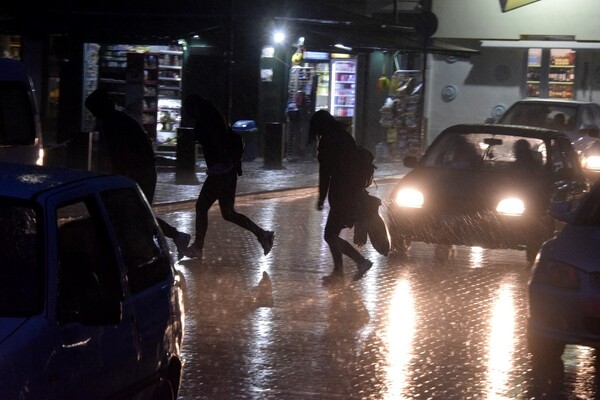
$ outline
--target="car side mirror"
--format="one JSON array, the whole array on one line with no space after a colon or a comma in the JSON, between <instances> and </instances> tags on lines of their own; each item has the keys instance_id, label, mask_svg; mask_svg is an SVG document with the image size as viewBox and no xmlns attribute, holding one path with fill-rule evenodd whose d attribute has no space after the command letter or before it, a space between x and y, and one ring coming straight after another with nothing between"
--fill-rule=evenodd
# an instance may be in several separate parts
<instances>
[{"instance_id":1,"label":"car side mirror","mask_svg":"<svg viewBox=\"0 0 600 400\"><path fill-rule=\"evenodd\" d=\"M573 205L571 201L552 201L550 205L548 212L552 217L560 221L564 222L569 223L573 222L575 214Z\"/></svg>"},{"instance_id":2,"label":"car side mirror","mask_svg":"<svg viewBox=\"0 0 600 400\"><path fill-rule=\"evenodd\" d=\"M415 168L418 164L416 157L412 156L406 156L403 160L403 165L408 168Z\"/></svg>"}]
</instances>

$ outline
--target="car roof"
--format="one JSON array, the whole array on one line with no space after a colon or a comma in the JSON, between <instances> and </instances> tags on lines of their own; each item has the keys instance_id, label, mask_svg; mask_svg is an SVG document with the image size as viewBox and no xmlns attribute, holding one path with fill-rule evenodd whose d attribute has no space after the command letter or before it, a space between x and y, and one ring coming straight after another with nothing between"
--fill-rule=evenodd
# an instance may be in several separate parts
<instances>
[{"instance_id":1,"label":"car roof","mask_svg":"<svg viewBox=\"0 0 600 400\"><path fill-rule=\"evenodd\" d=\"M17 164L9 163L0 163L0 196L5 196L23 199L30 199L48 190L91 179L100 179L107 176L84 170L62 168L56 167Z\"/></svg>"},{"instance_id":2,"label":"car roof","mask_svg":"<svg viewBox=\"0 0 600 400\"><path fill-rule=\"evenodd\" d=\"M549 139L564 138L565 140L569 140L567 135L561 132L553 130L528 126L496 124L459 124L446 128L441 134L447 134L486 133L494 135L506 135L530 137L544 140Z\"/></svg>"},{"instance_id":3,"label":"car roof","mask_svg":"<svg viewBox=\"0 0 600 400\"><path fill-rule=\"evenodd\" d=\"M554 104L575 105L579 105L596 104L598 103L583 101L575 100L553 99L521 99L523 100L516 101L511 107L517 104L529 103L536 104Z\"/></svg>"}]
</instances>

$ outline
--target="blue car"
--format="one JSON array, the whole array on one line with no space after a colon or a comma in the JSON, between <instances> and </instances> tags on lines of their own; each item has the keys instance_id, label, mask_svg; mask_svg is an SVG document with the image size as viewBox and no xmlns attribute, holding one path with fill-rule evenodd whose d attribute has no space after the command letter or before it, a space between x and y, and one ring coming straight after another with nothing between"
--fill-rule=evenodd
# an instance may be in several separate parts
<instances>
[{"instance_id":1,"label":"blue car","mask_svg":"<svg viewBox=\"0 0 600 400\"><path fill-rule=\"evenodd\" d=\"M0 399L173 399L177 397L182 373L181 349L184 331L183 281L175 268L165 239L145 197L134 182L122 176L98 175L85 171L0 163L0 360Z\"/></svg>"},{"instance_id":2,"label":"blue car","mask_svg":"<svg viewBox=\"0 0 600 400\"><path fill-rule=\"evenodd\" d=\"M543 245L535 262L529 284L528 343L535 365L544 367L553 366L562 367L561 356L567 344L574 344L600 348L600 183L596 183L588 195L581 201L566 201L553 204L550 211L553 216L566 224L559 234Z\"/></svg>"}]
</instances>

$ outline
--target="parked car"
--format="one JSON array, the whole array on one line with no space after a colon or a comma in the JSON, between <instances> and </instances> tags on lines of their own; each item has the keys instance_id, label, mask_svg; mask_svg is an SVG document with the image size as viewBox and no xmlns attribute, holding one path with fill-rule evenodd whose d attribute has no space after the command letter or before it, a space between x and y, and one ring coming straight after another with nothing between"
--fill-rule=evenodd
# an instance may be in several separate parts
<instances>
[{"instance_id":1,"label":"parked car","mask_svg":"<svg viewBox=\"0 0 600 400\"><path fill-rule=\"evenodd\" d=\"M462 124L445 129L429 146L420 160L410 156L404 159L404 165L413 169L398 181L385 205L390 231L392 250L404 255L413 241L438 244L438 256L446 256L450 245L479 246L492 249L525 249L528 261L533 261L541 244L553 235L556 222L546 213L552 199L565 199L581 197L587 190L588 185L577 159L577 155L567 137L560 132L531 127L483 124ZM521 158L519 149L523 150L527 158Z\"/></svg>"},{"instance_id":2,"label":"parked car","mask_svg":"<svg viewBox=\"0 0 600 400\"><path fill-rule=\"evenodd\" d=\"M570 139L576 150L580 152L596 140L598 131L600 127L600 105L590 102L556 99L524 99L514 103L499 117L496 123L501 124L532 126L541 128L557 130L566 134Z\"/></svg>"},{"instance_id":3,"label":"parked car","mask_svg":"<svg viewBox=\"0 0 600 400\"><path fill-rule=\"evenodd\" d=\"M528 337L529 349L536 365L544 367L560 365L562 371L561 356L566 344L574 344L600 348L600 249L600 183L596 183L588 195L580 202L567 201L553 204L549 211L553 216L565 222L565 226L557 236L544 243L534 264L529 284Z\"/></svg>"},{"instance_id":4,"label":"parked car","mask_svg":"<svg viewBox=\"0 0 600 400\"><path fill-rule=\"evenodd\" d=\"M82 170L71 170L10 163L0 163L0 265L2 269L0 283L0 393L1 399L173 399L177 397L182 371L181 349L184 331L183 281L173 264L166 241L147 201L136 184L123 176L98 175Z\"/></svg>"},{"instance_id":5,"label":"parked car","mask_svg":"<svg viewBox=\"0 0 600 400\"><path fill-rule=\"evenodd\" d=\"M0 58L0 162L8 162L43 165L44 161L44 155L41 126L39 118L39 110L36 95L33 84L24 65L19 61L11 59Z\"/></svg>"}]
</instances>

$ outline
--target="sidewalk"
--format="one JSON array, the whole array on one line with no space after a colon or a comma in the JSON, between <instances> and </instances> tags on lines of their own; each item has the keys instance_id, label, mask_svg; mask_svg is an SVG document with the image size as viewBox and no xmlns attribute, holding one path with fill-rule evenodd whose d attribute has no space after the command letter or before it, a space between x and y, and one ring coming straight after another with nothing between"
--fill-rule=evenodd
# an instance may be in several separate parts
<instances>
[{"instance_id":1,"label":"sidewalk","mask_svg":"<svg viewBox=\"0 0 600 400\"><path fill-rule=\"evenodd\" d=\"M262 158L257 158L252 161L244 161L243 166L243 175L238 178L237 195L312 187L316 189L318 184L318 163L314 161L307 161L291 162L283 159L281 169L268 169L264 167L264 162ZM172 159L162 158L158 164L158 181L154 201L154 206L182 202L195 201L206 176L206 165L203 159L199 158L194 172L177 171ZM401 161L375 162L377 169L375 173L375 183L388 179L400 177L407 172Z\"/></svg>"}]
</instances>

